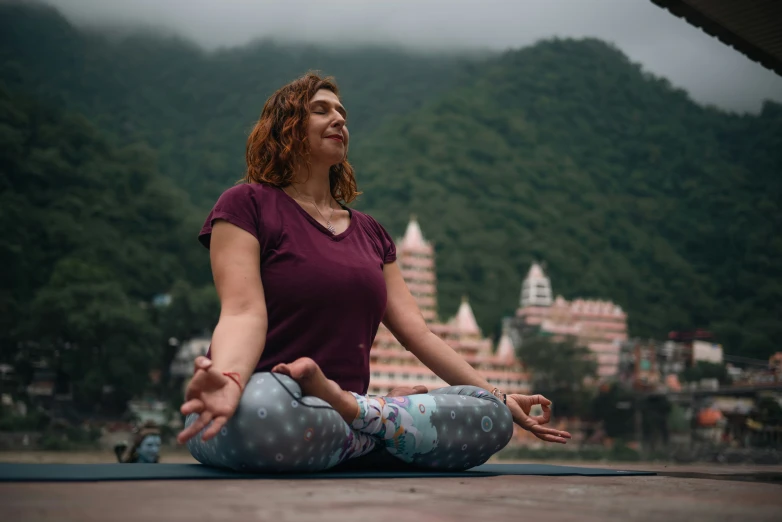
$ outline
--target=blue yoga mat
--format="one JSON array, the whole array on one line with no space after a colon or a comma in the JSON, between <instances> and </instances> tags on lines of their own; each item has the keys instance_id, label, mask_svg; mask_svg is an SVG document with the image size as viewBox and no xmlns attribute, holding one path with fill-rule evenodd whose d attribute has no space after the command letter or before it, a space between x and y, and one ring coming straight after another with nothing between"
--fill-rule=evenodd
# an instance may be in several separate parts
<instances>
[{"instance_id":1,"label":"blue yoga mat","mask_svg":"<svg viewBox=\"0 0 782 522\"><path fill-rule=\"evenodd\" d=\"M242 473L195 464L38 464L0 463L0 482L75 482L154 480L208 480L231 479L307 479L404 478L480 477L506 475L595 476L622 476L655 475L651 472L537 464L485 464L466 471L455 472L441 471L393 470L384 471L364 470L327 471L318 473L280 474Z\"/></svg>"}]
</instances>

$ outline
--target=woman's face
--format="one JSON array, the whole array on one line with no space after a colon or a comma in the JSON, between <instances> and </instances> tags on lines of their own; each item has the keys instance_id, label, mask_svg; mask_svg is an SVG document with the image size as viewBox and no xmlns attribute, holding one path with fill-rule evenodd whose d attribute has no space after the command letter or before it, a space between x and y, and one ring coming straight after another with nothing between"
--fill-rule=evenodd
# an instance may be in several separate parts
<instances>
[{"instance_id":1,"label":"woman's face","mask_svg":"<svg viewBox=\"0 0 782 522\"><path fill-rule=\"evenodd\" d=\"M327 89L320 89L311 99L309 108L308 137L310 148L310 163L328 164L330 166L341 163L346 157L349 138L349 134L346 125L347 112L341 104L337 95Z\"/></svg>"}]
</instances>

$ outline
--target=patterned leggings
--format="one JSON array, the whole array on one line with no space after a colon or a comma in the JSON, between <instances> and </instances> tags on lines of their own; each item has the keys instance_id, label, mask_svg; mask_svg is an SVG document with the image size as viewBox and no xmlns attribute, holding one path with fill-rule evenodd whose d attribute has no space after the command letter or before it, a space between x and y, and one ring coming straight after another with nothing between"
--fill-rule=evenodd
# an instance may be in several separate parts
<instances>
[{"instance_id":1,"label":"patterned leggings","mask_svg":"<svg viewBox=\"0 0 782 522\"><path fill-rule=\"evenodd\" d=\"M217 436L203 443L200 433L189 440L186 447L201 464L237 470L269 472L310 472L328 469L352 459L381 450L413 466L426 469L463 470L482 464L493 454L505 446L512 436L513 426L510 411L501 401L483 389L470 386L456 386L438 389L429 393L400 397L380 397L355 395L360 412L350 425L326 402L314 397L302 397L301 389L293 379L282 374L257 373L250 379L235 413ZM197 416L192 413L184 421L189 426Z\"/></svg>"}]
</instances>

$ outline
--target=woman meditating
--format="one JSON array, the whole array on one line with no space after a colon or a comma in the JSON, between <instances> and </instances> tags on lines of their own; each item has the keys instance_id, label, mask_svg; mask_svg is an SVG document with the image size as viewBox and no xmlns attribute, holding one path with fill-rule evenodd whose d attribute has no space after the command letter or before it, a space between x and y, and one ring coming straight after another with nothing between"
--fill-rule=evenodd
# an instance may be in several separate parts
<instances>
[{"instance_id":1,"label":"woman meditating","mask_svg":"<svg viewBox=\"0 0 782 522\"><path fill-rule=\"evenodd\" d=\"M272 94L247 141L245 181L223 192L206 220L198 239L208 248L221 311L207 357L199 357L181 409L187 420L178 438L202 464L248 471L319 471L374 452L383 452L417 468L463 470L483 463L511 439L514 422L544 441L565 443L571 434L543 426L550 421L550 401L541 396L506 395L488 382L427 326L397 266L395 245L386 230L369 215L344 207L359 195L352 167L347 161L349 138L346 113L333 81L310 73ZM369 382L369 351L381 320L409 352L451 386L429 392L425 387L397 388L385 397L366 395ZM532 405L542 405L542 416L530 416Z\"/></svg>"}]
</instances>

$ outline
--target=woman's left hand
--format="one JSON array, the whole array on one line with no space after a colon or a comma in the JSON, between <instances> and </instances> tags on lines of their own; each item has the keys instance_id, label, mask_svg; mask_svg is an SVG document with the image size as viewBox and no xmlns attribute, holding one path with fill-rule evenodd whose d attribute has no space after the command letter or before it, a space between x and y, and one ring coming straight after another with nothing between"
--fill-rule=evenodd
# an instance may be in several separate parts
<instances>
[{"instance_id":1,"label":"woman's left hand","mask_svg":"<svg viewBox=\"0 0 782 522\"><path fill-rule=\"evenodd\" d=\"M514 422L524 429L530 432L538 438L545 441L565 444L572 436L568 432L542 426L548 423L551 417L551 401L540 395L534 395L530 396L517 394L509 394L506 398L506 403L511 412ZM544 413L539 416L530 416L531 409L533 405L540 405Z\"/></svg>"}]
</instances>

